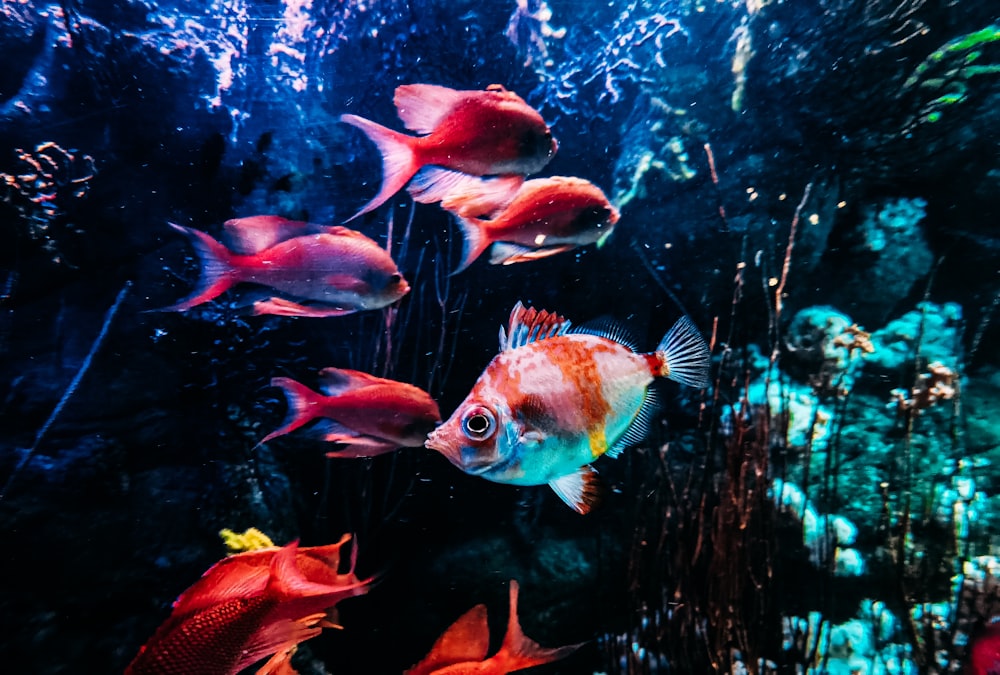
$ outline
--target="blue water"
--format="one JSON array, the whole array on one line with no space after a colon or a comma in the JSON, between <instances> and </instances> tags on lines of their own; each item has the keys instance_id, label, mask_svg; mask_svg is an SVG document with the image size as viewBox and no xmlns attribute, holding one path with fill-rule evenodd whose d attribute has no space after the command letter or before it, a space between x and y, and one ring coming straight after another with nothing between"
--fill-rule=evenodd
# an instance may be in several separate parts
<instances>
[{"instance_id":1,"label":"blue water","mask_svg":"<svg viewBox=\"0 0 1000 675\"><path fill-rule=\"evenodd\" d=\"M505 625L508 581L518 579L523 631L546 647L584 643L576 653L536 672L573 673L830 672L955 673L1000 607L987 572L998 565L997 298L1000 23L990 3L850 0L791 3L368 0L69 1L49 4L27 0L3 4L0 31L5 66L0 75L0 466L2 529L0 620L5 671L37 674L121 672L169 615L172 601L226 554L218 530L258 527L276 542L316 546L355 534L360 572L380 578L369 592L338 607L341 625L303 644L293 663L300 673L398 673L418 662L451 623L478 602L487 604L495 652ZM622 215L608 241L517 265L490 265L486 254L458 275L463 235L450 213L400 192L376 210L346 224L387 249L412 290L394 306L325 319L251 315L254 290L245 286L185 312L157 312L191 293L202 270L192 247L168 222L222 237L224 220L264 214L339 226L377 193L383 164L376 146L338 116L350 113L405 132L392 102L395 87L416 82L478 92L499 83L537 110L559 143L557 152L536 177L577 176L599 186ZM254 447L285 418L285 399L270 378L290 377L314 387L322 367L348 368L420 386L449 417L498 350L497 333L517 301L582 322L609 318L628 329L639 351L651 351L678 317L688 315L712 347L711 385L704 390L657 383L658 408L645 441L618 457L595 460L606 491L603 505L585 517L571 511L548 487L495 484L459 471L438 453L414 447L368 459L327 459L328 444L303 431Z\"/></svg>"}]
</instances>

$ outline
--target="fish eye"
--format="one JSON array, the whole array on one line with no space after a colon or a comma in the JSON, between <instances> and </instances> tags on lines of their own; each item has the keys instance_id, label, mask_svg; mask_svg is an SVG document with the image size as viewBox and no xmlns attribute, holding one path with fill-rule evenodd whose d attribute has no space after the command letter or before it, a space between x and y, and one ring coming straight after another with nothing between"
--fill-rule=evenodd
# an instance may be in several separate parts
<instances>
[{"instance_id":1,"label":"fish eye","mask_svg":"<svg viewBox=\"0 0 1000 675\"><path fill-rule=\"evenodd\" d=\"M496 428L496 418L492 411L482 406L474 406L465 413L462 418L462 430L469 439L475 441L488 439L493 434Z\"/></svg>"},{"instance_id":2,"label":"fish eye","mask_svg":"<svg viewBox=\"0 0 1000 675\"><path fill-rule=\"evenodd\" d=\"M398 284L402 279L402 275L398 273L393 273L389 278L389 284L392 285Z\"/></svg>"}]
</instances>

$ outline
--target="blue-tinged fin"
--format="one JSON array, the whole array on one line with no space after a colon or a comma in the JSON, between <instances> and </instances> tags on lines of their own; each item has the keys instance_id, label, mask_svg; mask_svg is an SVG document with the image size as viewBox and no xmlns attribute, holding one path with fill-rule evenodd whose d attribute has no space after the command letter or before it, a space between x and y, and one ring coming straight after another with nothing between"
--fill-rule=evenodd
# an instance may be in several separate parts
<instances>
[{"instance_id":1,"label":"blue-tinged fin","mask_svg":"<svg viewBox=\"0 0 1000 675\"><path fill-rule=\"evenodd\" d=\"M656 352L662 364L661 371L656 374L695 388L706 388L709 384L710 351L705 340L689 317L683 316L671 328L658 345Z\"/></svg>"},{"instance_id":2,"label":"blue-tinged fin","mask_svg":"<svg viewBox=\"0 0 1000 675\"><path fill-rule=\"evenodd\" d=\"M603 317L574 327L570 332L576 334L587 334L606 338L624 346L633 352L637 351L637 342L631 332L622 324L609 317Z\"/></svg>"},{"instance_id":3,"label":"blue-tinged fin","mask_svg":"<svg viewBox=\"0 0 1000 675\"><path fill-rule=\"evenodd\" d=\"M227 220L224 224L226 244L237 254L246 255L256 254L286 240L323 231L321 226L301 221L293 221L276 215L260 215Z\"/></svg>"},{"instance_id":4,"label":"blue-tinged fin","mask_svg":"<svg viewBox=\"0 0 1000 675\"><path fill-rule=\"evenodd\" d=\"M548 484L565 503L580 514L587 514L600 503L603 495L603 487L596 470L589 465L585 465L573 473L549 482Z\"/></svg>"},{"instance_id":5,"label":"blue-tinged fin","mask_svg":"<svg viewBox=\"0 0 1000 675\"><path fill-rule=\"evenodd\" d=\"M320 391L329 396L335 396L366 386L386 383L380 378L360 371L330 367L321 370L319 374L320 380Z\"/></svg>"},{"instance_id":6,"label":"blue-tinged fin","mask_svg":"<svg viewBox=\"0 0 1000 675\"><path fill-rule=\"evenodd\" d=\"M500 333L500 351L508 351L538 341L565 334L571 327L571 322L560 315L543 310L539 311L534 308L527 308L519 301L511 311L506 332L501 326Z\"/></svg>"},{"instance_id":7,"label":"blue-tinged fin","mask_svg":"<svg viewBox=\"0 0 1000 675\"><path fill-rule=\"evenodd\" d=\"M611 458L617 458L623 450L640 444L646 440L653 421L660 409L659 395L652 386L647 389L641 406L638 412L623 435L604 453Z\"/></svg>"}]
</instances>

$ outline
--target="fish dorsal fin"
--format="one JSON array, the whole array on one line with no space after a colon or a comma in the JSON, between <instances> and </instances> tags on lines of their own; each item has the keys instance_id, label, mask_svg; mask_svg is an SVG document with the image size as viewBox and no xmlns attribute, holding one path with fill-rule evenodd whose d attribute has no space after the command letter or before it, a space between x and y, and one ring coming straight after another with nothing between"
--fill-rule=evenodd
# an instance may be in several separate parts
<instances>
[{"instance_id":1,"label":"fish dorsal fin","mask_svg":"<svg viewBox=\"0 0 1000 675\"><path fill-rule=\"evenodd\" d=\"M625 432L605 453L608 457L615 458L625 449L642 443L647 437L653 421L660 408L658 393L651 385L646 391L641 407Z\"/></svg>"},{"instance_id":2,"label":"fish dorsal fin","mask_svg":"<svg viewBox=\"0 0 1000 675\"><path fill-rule=\"evenodd\" d=\"M366 386L386 383L383 379L363 372L347 369L329 367L320 370L320 390L328 396L336 396Z\"/></svg>"},{"instance_id":3,"label":"fish dorsal fin","mask_svg":"<svg viewBox=\"0 0 1000 675\"><path fill-rule=\"evenodd\" d=\"M368 236L356 230L339 225L333 226L324 226L319 228L323 233L339 237L351 238L360 241L367 241L378 248L378 244Z\"/></svg>"},{"instance_id":4,"label":"fish dorsal fin","mask_svg":"<svg viewBox=\"0 0 1000 675\"><path fill-rule=\"evenodd\" d=\"M538 341L565 334L571 327L571 322L560 315L544 310L540 311L533 308L527 308L519 301L514 307L511 312L506 333L501 326L500 333L500 351L508 351Z\"/></svg>"},{"instance_id":5,"label":"fish dorsal fin","mask_svg":"<svg viewBox=\"0 0 1000 675\"><path fill-rule=\"evenodd\" d=\"M399 116L406 128L419 134L431 134L448 114L468 96L468 92L459 91L444 86L428 84L409 84L396 87L394 101Z\"/></svg>"},{"instance_id":6,"label":"fish dorsal fin","mask_svg":"<svg viewBox=\"0 0 1000 675\"><path fill-rule=\"evenodd\" d=\"M483 604L479 604L469 610L453 623L435 642L427 656L403 675L422 675L432 673L442 668L459 663L481 662L487 657L489 646L489 632L487 620L487 607Z\"/></svg>"},{"instance_id":7,"label":"fish dorsal fin","mask_svg":"<svg viewBox=\"0 0 1000 675\"><path fill-rule=\"evenodd\" d=\"M575 472L549 482L549 485L564 502L580 514L588 513L601 502L603 490L597 471L589 465L585 465Z\"/></svg>"},{"instance_id":8,"label":"fish dorsal fin","mask_svg":"<svg viewBox=\"0 0 1000 675\"><path fill-rule=\"evenodd\" d=\"M300 570L305 577L312 581L333 586L354 581L353 570L344 575L339 574L341 559L341 550L351 539L351 534L344 534L337 542L326 545L300 548L297 563ZM355 553L354 548L351 555Z\"/></svg>"},{"instance_id":9,"label":"fish dorsal fin","mask_svg":"<svg viewBox=\"0 0 1000 675\"><path fill-rule=\"evenodd\" d=\"M293 221L276 215L259 215L228 220L223 224L226 233L225 242L236 254L249 255L258 253L286 240L320 232L323 227L302 221Z\"/></svg>"},{"instance_id":10,"label":"fish dorsal fin","mask_svg":"<svg viewBox=\"0 0 1000 675\"><path fill-rule=\"evenodd\" d=\"M249 597L260 593L266 585L269 574L269 562L276 549L266 549L235 555L220 561L207 570L201 579L182 593L173 604L173 612L177 615L185 615L205 609L210 606L239 597Z\"/></svg>"},{"instance_id":11,"label":"fish dorsal fin","mask_svg":"<svg viewBox=\"0 0 1000 675\"><path fill-rule=\"evenodd\" d=\"M574 327L571 332L575 334L587 334L605 338L627 347L630 351L635 352L638 344L631 332L622 324L609 317L602 317Z\"/></svg>"}]
</instances>

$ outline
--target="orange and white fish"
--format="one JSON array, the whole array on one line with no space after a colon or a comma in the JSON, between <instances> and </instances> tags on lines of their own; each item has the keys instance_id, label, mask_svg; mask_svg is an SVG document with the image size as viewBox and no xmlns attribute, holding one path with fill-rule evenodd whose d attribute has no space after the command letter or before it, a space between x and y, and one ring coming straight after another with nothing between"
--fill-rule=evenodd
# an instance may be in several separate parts
<instances>
[{"instance_id":1,"label":"orange and white fish","mask_svg":"<svg viewBox=\"0 0 1000 675\"><path fill-rule=\"evenodd\" d=\"M172 227L187 236L195 248L201 263L201 278L191 295L164 310L184 311L215 298L239 283L261 284L279 293L253 304L254 314L318 317L337 316L384 307L402 298L409 290L408 284L387 252L367 236L343 226L323 226L271 216L256 216L227 221L225 225L229 248L201 231L171 223Z\"/></svg>"},{"instance_id":2,"label":"orange and white fish","mask_svg":"<svg viewBox=\"0 0 1000 675\"><path fill-rule=\"evenodd\" d=\"M298 548L297 543L230 556L210 568L200 580L177 599L170 616L140 650L125 671L125 675L233 675L273 654L258 673L291 672L287 660L298 644L319 634L323 628L333 626L329 615L340 600L366 593L371 580L361 580L353 574L353 560L350 572L339 574L340 548L346 541L346 536L339 543L321 547Z\"/></svg>"},{"instance_id":3,"label":"orange and white fish","mask_svg":"<svg viewBox=\"0 0 1000 675\"><path fill-rule=\"evenodd\" d=\"M426 203L437 201L450 191L459 190L468 176L508 175L494 186L505 193L515 190L525 175L540 171L557 151L557 144L540 114L519 96L498 85L492 85L484 91L460 90L429 84L410 84L396 87L394 101L400 118L406 128L421 135L416 137L397 132L369 120L350 114L341 115L340 120L358 128L378 147L383 159L383 173L380 191L352 219L376 208L401 189L424 167L438 167L423 177L415 198Z\"/></svg>"},{"instance_id":4,"label":"orange and white fish","mask_svg":"<svg viewBox=\"0 0 1000 675\"><path fill-rule=\"evenodd\" d=\"M549 485L564 502L580 513L588 513L600 497L600 484L591 463L605 453L615 458L622 450L643 440L657 404L650 386L655 378L665 377L693 387L704 387L708 385L709 351L706 342L687 316L678 320L652 353L636 353L618 327L571 329L571 323L557 314L526 308L519 302L512 310L507 331L500 330L500 353L491 361L470 392L449 419L429 435L426 446L438 451L462 471L496 482L518 485Z\"/></svg>"},{"instance_id":5,"label":"orange and white fish","mask_svg":"<svg viewBox=\"0 0 1000 675\"><path fill-rule=\"evenodd\" d=\"M438 639L427 656L407 671L403 675L502 675L555 661L566 657L579 648L579 644L550 649L542 647L525 635L521 628L517 611L518 585L516 581L510 580L508 625L501 647L493 656L487 658L490 636L485 605L479 604L461 616Z\"/></svg>"},{"instance_id":6,"label":"orange and white fish","mask_svg":"<svg viewBox=\"0 0 1000 675\"><path fill-rule=\"evenodd\" d=\"M290 378L280 377L272 379L271 385L282 388L288 401L288 413L285 423L277 430L267 435L260 443L264 443L298 428L317 418L324 418L320 425L324 440L347 445L345 449L328 453L329 457L371 457L403 447L421 447L429 433L441 420L440 410L430 395L416 386L347 369L325 368L320 373L322 394Z\"/></svg>"},{"instance_id":7,"label":"orange and white fish","mask_svg":"<svg viewBox=\"0 0 1000 675\"><path fill-rule=\"evenodd\" d=\"M601 189L582 178L556 176L525 181L508 205L489 219L464 216L470 209L468 201L476 198L474 192L467 198L452 196L441 205L454 212L464 235L463 261L455 272L463 270L492 245L490 263L506 265L543 258L602 240L609 236L619 218L619 211L612 206Z\"/></svg>"}]
</instances>

